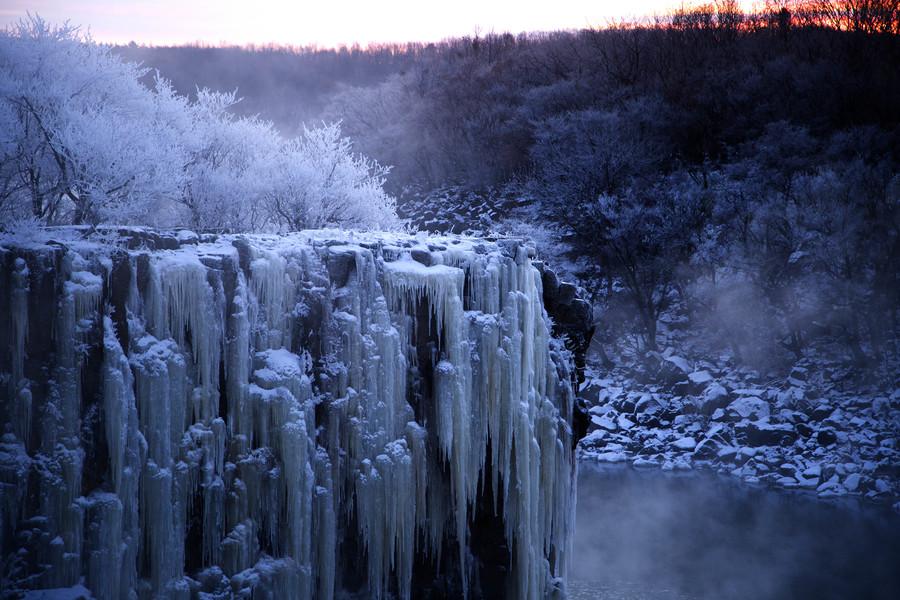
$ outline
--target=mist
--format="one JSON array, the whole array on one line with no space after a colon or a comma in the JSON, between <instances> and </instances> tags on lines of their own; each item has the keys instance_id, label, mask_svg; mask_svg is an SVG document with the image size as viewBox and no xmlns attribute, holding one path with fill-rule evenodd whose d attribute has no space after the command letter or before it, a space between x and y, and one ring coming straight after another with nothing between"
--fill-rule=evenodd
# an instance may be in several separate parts
<instances>
[{"instance_id":1,"label":"mist","mask_svg":"<svg viewBox=\"0 0 900 600\"><path fill-rule=\"evenodd\" d=\"M399 215L423 230L516 233L527 222L540 240L539 252L583 288L597 308L598 350L626 361L669 346L697 346L698 351L775 376L785 376L797 361L815 355L854 370L864 384L887 380L898 357L900 286L897 282L900 123L895 108L900 91L898 38L876 13L855 32L831 27L818 4L797 2L780 11L745 13L735 6L687 8L655 20L573 32L474 35L430 44L404 43L333 49L270 47L118 47L117 53L158 71L189 97L199 87L238 91L233 113L270 120L286 135L296 135L305 125L338 122L355 150L391 168L384 188L397 198Z\"/></svg>"},{"instance_id":2,"label":"mist","mask_svg":"<svg viewBox=\"0 0 900 600\"><path fill-rule=\"evenodd\" d=\"M145 46L132 44L115 47L115 51L127 60L141 63L166 77L181 94L192 96L198 87L221 91L235 91L241 101L232 108L234 113L243 116L257 115L274 123L284 135L295 135L301 131L303 124L319 125L324 117L323 112L332 97L345 87L380 85L389 75L406 70L424 46L420 44L395 44L373 45L364 50L359 46L326 49L311 47L262 46L258 47L223 47L203 45L173 46Z\"/></svg>"},{"instance_id":3,"label":"mist","mask_svg":"<svg viewBox=\"0 0 900 600\"><path fill-rule=\"evenodd\" d=\"M892 598L900 583L896 565L900 557L900 527L890 511L849 501L833 504L820 501L806 492L787 494L741 485L736 481L709 475L667 474L618 466L581 465L571 583L578 599L600 591L600 597L642 599L668 598L691 599L765 598L769 599Z\"/></svg>"},{"instance_id":4,"label":"mist","mask_svg":"<svg viewBox=\"0 0 900 600\"><path fill-rule=\"evenodd\" d=\"M3 582L23 591L68 585L80 594L86 566L74 541L86 532L101 559L129 561L124 591L165 589L145 575L158 567L133 530L127 557L105 528L113 519L84 506L119 493L103 461L54 488L37 435L52 434L55 415L68 413L66 442L102 456L114 428L99 406L101 375L80 376L116 353L113 393L131 411L156 406L153 389L132 391L127 374L147 357L146 338L127 339L137 310L174 326L147 329L171 356L172 397L179 410L166 459L170 473L204 473L178 489L185 533L173 535L172 588L187 593L309 596L290 577L321 585L320 597L494 597L657 600L900 598L900 200L900 0L784 0L746 9L734 0L684 4L670 13L569 30L473 34L436 41L339 46L98 45L74 25L54 25L32 15L0 37L0 163L0 281L8 282L8 343L0 343L0 539ZM74 356L41 345L36 315L73 303L92 314L63 324L95 332ZM297 514L317 504L316 518L335 535L320 540L313 571L270 537L301 529L311 544L318 531ZM192 323L152 302L157 284L145 261L167 262L171 252L189 255L190 272L173 263L171 285ZM272 398L303 392L296 409L266 417L264 437L242 419L249 388L267 416ZM306 470L284 468L295 456L277 437L303 405ZM208 298L208 364L195 374L194 307ZM134 428L128 473L154 477L140 444L153 434ZM31 481L75 516L48 524ZM58 372L39 361L65 359L66 411L56 407ZM394 434L359 412L360 401L389 412ZM441 486L405 493L427 479L409 457L418 451ZM192 447L195 429L215 436L216 460ZM264 482L305 472L290 492ZM135 505L136 485L102 510ZM498 422L495 411L524 406L521 418ZM242 434L216 414L233 409L246 431ZM399 495L407 502L403 525L391 508ZM364 387L385 382L390 402ZM64 249L86 256L49 260ZM271 512L266 502L299 501ZM525 347L541 361L514 357ZM103 570L90 563L90 586ZM50 553L69 567L48 566ZM181 294L188 274L195 293ZM577 516L571 519L577 472ZM519 489L527 470L531 493Z\"/></svg>"}]
</instances>

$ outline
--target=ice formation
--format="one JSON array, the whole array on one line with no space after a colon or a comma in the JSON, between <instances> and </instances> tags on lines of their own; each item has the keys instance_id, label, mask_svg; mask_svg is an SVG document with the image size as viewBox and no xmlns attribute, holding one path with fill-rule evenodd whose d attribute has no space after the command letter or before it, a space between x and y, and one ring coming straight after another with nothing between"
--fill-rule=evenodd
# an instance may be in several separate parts
<instances>
[{"instance_id":1,"label":"ice formation","mask_svg":"<svg viewBox=\"0 0 900 600\"><path fill-rule=\"evenodd\" d=\"M529 247L520 241L318 232L285 236L163 236L141 231L110 233L101 241L60 230L28 243L0 238L0 434L0 545L3 551L3 589L13 590L84 586L98 598L206 598L473 597L541 598L563 594L573 515L574 477L570 356L551 335L542 297L542 281Z\"/></svg>"}]
</instances>

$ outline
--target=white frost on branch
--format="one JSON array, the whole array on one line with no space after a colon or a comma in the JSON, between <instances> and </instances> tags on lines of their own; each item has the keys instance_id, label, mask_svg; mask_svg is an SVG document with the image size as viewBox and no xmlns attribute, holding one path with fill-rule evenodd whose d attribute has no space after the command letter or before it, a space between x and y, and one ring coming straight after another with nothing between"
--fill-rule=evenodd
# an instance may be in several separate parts
<instances>
[{"instance_id":1,"label":"white frost on branch","mask_svg":"<svg viewBox=\"0 0 900 600\"><path fill-rule=\"evenodd\" d=\"M236 117L229 109L239 100L235 94L198 89L194 101L177 94L169 82L145 68L126 61L69 25L54 27L34 15L0 33L0 227L13 230L13 224L29 218L45 224L136 224L160 226L188 225L198 229L239 231L286 230L330 226L391 228L398 225L394 201L382 188L388 169L353 152L350 141L342 136L338 123L305 130L299 138L284 139L269 122L256 117Z\"/></svg>"}]
</instances>

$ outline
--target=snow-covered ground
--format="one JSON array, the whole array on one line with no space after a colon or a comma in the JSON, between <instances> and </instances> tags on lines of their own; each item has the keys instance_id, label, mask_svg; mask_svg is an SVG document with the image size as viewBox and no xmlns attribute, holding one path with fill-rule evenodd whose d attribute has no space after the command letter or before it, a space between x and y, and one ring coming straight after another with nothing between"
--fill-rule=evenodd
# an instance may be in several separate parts
<instances>
[{"instance_id":1,"label":"snow-covered ground","mask_svg":"<svg viewBox=\"0 0 900 600\"><path fill-rule=\"evenodd\" d=\"M851 368L823 360L804 360L794 366L787 377L766 378L750 369L732 367L724 362L693 361L671 353L664 353L639 366L626 360L609 369L592 363L580 395L589 401L591 422L588 435L581 441L578 452L582 461L629 462L635 467L681 470L703 467L753 483L804 490L823 498L852 494L891 504L900 513L900 455L897 444L900 427L900 388L858 383L862 379Z\"/></svg>"}]
</instances>

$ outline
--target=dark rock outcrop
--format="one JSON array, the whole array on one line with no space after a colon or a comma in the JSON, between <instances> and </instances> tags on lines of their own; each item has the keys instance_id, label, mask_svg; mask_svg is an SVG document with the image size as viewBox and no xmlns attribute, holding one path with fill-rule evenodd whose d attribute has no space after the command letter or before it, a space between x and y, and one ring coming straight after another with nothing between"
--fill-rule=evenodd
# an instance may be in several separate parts
<instances>
[{"instance_id":1,"label":"dark rock outcrop","mask_svg":"<svg viewBox=\"0 0 900 600\"><path fill-rule=\"evenodd\" d=\"M570 283L561 282L554 271L541 262L535 261L535 265L541 273L545 307L552 320L554 335L564 339L567 348L573 353L578 383L583 383L586 357L595 329L592 308L589 302L579 297L576 286Z\"/></svg>"}]
</instances>

